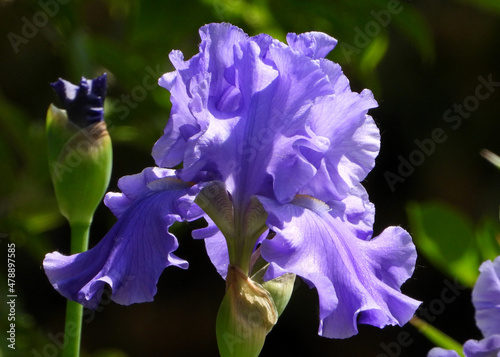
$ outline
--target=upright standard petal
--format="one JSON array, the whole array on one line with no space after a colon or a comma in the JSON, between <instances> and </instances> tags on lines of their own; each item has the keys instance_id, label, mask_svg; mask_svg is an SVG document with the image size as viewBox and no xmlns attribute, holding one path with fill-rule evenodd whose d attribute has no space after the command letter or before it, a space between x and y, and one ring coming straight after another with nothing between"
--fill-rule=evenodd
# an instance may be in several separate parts
<instances>
[{"instance_id":1,"label":"upright standard petal","mask_svg":"<svg viewBox=\"0 0 500 357\"><path fill-rule=\"evenodd\" d=\"M336 46L337 40L326 34L321 32L310 32L297 35L294 33L289 33L286 37L287 42L291 48L302 53L307 56L314 59L318 59L326 57L329 52Z\"/></svg>"},{"instance_id":2,"label":"upright standard petal","mask_svg":"<svg viewBox=\"0 0 500 357\"><path fill-rule=\"evenodd\" d=\"M261 246L261 254L265 260L278 267L274 275L268 273L265 279L271 279L284 272L294 273L307 280L317 289L320 301L320 335L332 338L347 338L357 333L357 322L382 327L386 325L405 324L413 315L420 303L400 293L400 285L412 275L416 258L415 248L408 233L399 227L389 227L377 237L370 240L359 239L343 220L332 216L327 205L322 202L307 196L298 196L289 204L280 205L274 201L263 197L259 198L269 214L268 225L277 234L273 239L264 241Z\"/></svg>"},{"instance_id":3,"label":"upright standard petal","mask_svg":"<svg viewBox=\"0 0 500 357\"><path fill-rule=\"evenodd\" d=\"M210 24L200 30L202 41L199 47L200 52L189 60L184 62L181 52L173 51L170 58L177 71L163 75L159 83L170 91L173 108L165 133L155 145L153 155L158 165L171 167L185 161L179 176L184 180L192 180L200 170L208 172L211 179L223 181L237 202L247 200L251 195L258 194L277 198L280 203L290 202L297 193L307 185L317 194L328 194L324 201L340 200L347 196L348 191L362 180L373 166L378 150L379 133L373 121L366 113L377 104L368 90L359 94L351 91L348 81L338 65L323 58L336 45L336 40L323 33L291 34L287 35L288 46L266 35L248 37L243 31L229 24Z\"/></svg>"},{"instance_id":4,"label":"upright standard petal","mask_svg":"<svg viewBox=\"0 0 500 357\"><path fill-rule=\"evenodd\" d=\"M65 256L57 252L47 254L43 263L46 274L54 288L67 298L78 302L88 308L94 309L98 306L105 284L109 284L112 290L112 300L120 304L128 305L134 303L152 301L157 290L156 284L164 268L172 265L187 269L187 262L177 257L173 253L178 247L177 239L167 230L176 221L198 218L202 212L193 202L197 188L178 180L171 170L148 168L139 174L122 178L118 184L123 188L124 194L108 194L107 202L119 219L105 237L93 248L85 252L69 256Z\"/></svg>"}]
</instances>

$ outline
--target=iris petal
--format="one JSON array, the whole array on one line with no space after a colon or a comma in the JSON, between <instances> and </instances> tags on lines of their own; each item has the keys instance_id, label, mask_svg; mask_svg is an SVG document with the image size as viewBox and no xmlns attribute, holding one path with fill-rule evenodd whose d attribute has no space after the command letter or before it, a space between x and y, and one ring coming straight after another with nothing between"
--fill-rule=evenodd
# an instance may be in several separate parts
<instances>
[{"instance_id":1,"label":"iris petal","mask_svg":"<svg viewBox=\"0 0 500 357\"><path fill-rule=\"evenodd\" d=\"M458 353L454 351L450 350L444 350L446 349L436 347L436 348L431 349L428 354L427 357L460 357Z\"/></svg>"},{"instance_id":2,"label":"iris petal","mask_svg":"<svg viewBox=\"0 0 500 357\"><path fill-rule=\"evenodd\" d=\"M226 240L224 236L219 229L208 216L203 217L209 223L207 227L195 230L191 233L194 239L204 239L205 244L208 256L219 274L225 279L226 277L229 264L229 255Z\"/></svg>"},{"instance_id":3,"label":"iris petal","mask_svg":"<svg viewBox=\"0 0 500 357\"><path fill-rule=\"evenodd\" d=\"M498 335L494 335L479 341L475 340L468 340L464 345L464 353L466 357L498 357L500 354L500 334Z\"/></svg>"},{"instance_id":4,"label":"iris petal","mask_svg":"<svg viewBox=\"0 0 500 357\"><path fill-rule=\"evenodd\" d=\"M337 44L337 40L329 36L324 33L318 32L309 32L298 35L294 33L289 33L286 38L287 42L291 48L302 53L303 54L314 59L324 58Z\"/></svg>"},{"instance_id":5,"label":"iris petal","mask_svg":"<svg viewBox=\"0 0 500 357\"><path fill-rule=\"evenodd\" d=\"M263 197L259 198L269 214L268 225L277 234L273 239L264 241L261 246L261 254L264 259L278 266L280 270L296 274L304 278L317 288L320 301L320 335L333 338L347 338L357 333L356 321L380 327L387 325L404 324L411 318L420 303L400 293L400 285L412 275L416 257L415 248L408 233L399 227L389 227L377 237L370 240L359 239L342 219L333 217L324 203L302 195L289 204L280 205L275 201ZM267 274L266 279L275 278Z\"/></svg>"},{"instance_id":6,"label":"iris petal","mask_svg":"<svg viewBox=\"0 0 500 357\"><path fill-rule=\"evenodd\" d=\"M112 195L108 201L119 218L116 224L96 246L85 252L69 256L65 256L57 252L46 254L43 265L47 276L55 289L68 299L75 300L88 308L96 309L106 283L112 288L112 300L120 304L128 305L134 303L152 301L157 290L156 284L164 268L168 266L175 266L185 269L189 264L172 253L178 248L177 238L167 231L174 222L186 219L195 219L200 211L193 203L196 188L186 184L169 175L170 171L156 168L150 168L137 175L129 176L120 180L121 186L125 188L125 193L118 195Z\"/></svg>"},{"instance_id":7,"label":"iris petal","mask_svg":"<svg viewBox=\"0 0 500 357\"><path fill-rule=\"evenodd\" d=\"M352 92L347 79L338 65L323 58L336 45L336 40L325 34L314 32L299 35L291 34L287 35L288 46L266 35L251 37L230 24L210 24L200 29L201 41L198 54L185 62L180 51L173 52L170 58L177 71L164 75L158 83L171 91L172 109L171 116L164 134L152 149L157 165L171 166L185 162L178 176L186 181L193 180L199 171L206 171L214 179L223 181L237 202L244 204L254 194L276 197L280 203L290 202L298 192L308 185L311 192L325 201L340 200L347 196L350 189L359 183L373 166L378 150L379 133L376 125L366 112L377 105L370 91Z\"/></svg>"}]
</instances>

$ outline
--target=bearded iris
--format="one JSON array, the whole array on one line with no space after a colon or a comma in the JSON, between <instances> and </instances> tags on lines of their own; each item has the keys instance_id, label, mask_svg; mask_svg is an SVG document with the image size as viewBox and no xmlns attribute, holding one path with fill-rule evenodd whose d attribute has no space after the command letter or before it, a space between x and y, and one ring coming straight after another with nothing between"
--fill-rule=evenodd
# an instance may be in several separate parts
<instances>
[{"instance_id":1,"label":"bearded iris","mask_svg":"<svg viewBox=\"0 0 500 357\"><path fill-rule=\"evenodd\" d=\"M106 283L111 286L113 301L125 305L153 300L159 275L167 265L187 268L188 263L174 254L178 246L177 238L167 230L176 221L187 221L205 218L209 226L193 232L194 239L204 239L208 255L218 272L225 278L234 266L243 274L250 276L257 266L267 266L263 278L266 282L288 273L298 275L318 291L320 310L320 335L333 338L347 338L357 333L357 322L377 326L404 324L412 317L419 303L401 293L400 287L412 274L417 256L410 235L400 227L389 227L373 239L374 207L361 183L373 167L380 145L379 131L367 110L378 106L370 91L353 92L339 65L324 58L338 42L324 33L287 34L287 45L264 34L252 37L230 24L209 24L200 29L201 42L198 53L186 62L181 51L172 51L169 57L176 70L162 76L158 83L171 92L172 109L164 134L153 147L153 155L157 167L147 168L139 174L124 177L117 183L122 193L108 193L104 201L119 220L98 245L84 253L68 256L56 252L46 255L44 267L49 280L62 295L90 308L96 308ZM213 196L207 189L220 188Z\"/></svg>"}]
</instances>

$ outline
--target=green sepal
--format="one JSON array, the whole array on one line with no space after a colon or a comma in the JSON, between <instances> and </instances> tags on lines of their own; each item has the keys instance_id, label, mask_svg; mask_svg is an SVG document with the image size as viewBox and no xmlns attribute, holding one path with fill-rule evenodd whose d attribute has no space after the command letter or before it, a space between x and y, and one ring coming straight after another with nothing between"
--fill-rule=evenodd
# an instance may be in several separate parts
<instances>
[{"instance_id":1,"label":"green sepal","mask_svg":"<svg viewBox=\"0 0 500 357\"><path fill-rule=\"evenodd\" d=\"M85 128L80 128L69 120L66 111L52 105L48 108L46 123L46 130L48 146L48 160L50 172L61 214L66 217L71 225L89 224L98 205L101 201L108 186L111 174L112 164L112 144L104 121L93 124Z\"/></svg>"},{"instance_id":2,"label":"green sepal","mask_svg":"<svg viewBox=\"0 0 500 357\"><path fill-rule=\"evenodd\" d=\"M213 181L202 189L198 194L194 202L210 217L226 238L235 236L234 217L234 211L232 202L224 184L219 181Z\"/></svg>"},{"instance_id":3,"label":"green sepal","mask_svg":"<svg viewBox=\"0 0 500 357\"><path fill-rule=\"evenodd\" d=\"M241 268L245 274L249 274L251 262L251 257L257 241L262 234L268 229L266 225L267 213L259 200L255 197L251 197L246 207L238 213L233 205L231 196L228 192L224 183L219 181L213 181L208 184L200 191L195 200L195 202L210 218L214 222L226 239L230 263Z\"/></svg>"},{"instance_id":4,"label":"green sepal","mask_svg":"<svg viewBox=\"0 0 500 357\"><path fill-rule=\"evenodd\" d=\"M271 294L259 284L250 279L237 267L231 265L228 270L228 274L226 279L227 289L218 313L216 325L217 340L221 357L254 357L258 356L264 344L266 335L270 331L277 321L278 313Z\"/></svg>"},{"instance_id":5,"label":"green sepal","mask_svg":"<svg viewBox=\"0 0 500 357\"><path fill-rule=\"evenodd\" d=\"M269 264L268 264L261 269L252 276L252 280L258 283L271 294L272 298L277 310L278 318L282 313L286 307L292 295L295 281L296 275L291 273L286 273L274 279L264 282L263 277L268 268Z\"/></svg>"}]
</instances>

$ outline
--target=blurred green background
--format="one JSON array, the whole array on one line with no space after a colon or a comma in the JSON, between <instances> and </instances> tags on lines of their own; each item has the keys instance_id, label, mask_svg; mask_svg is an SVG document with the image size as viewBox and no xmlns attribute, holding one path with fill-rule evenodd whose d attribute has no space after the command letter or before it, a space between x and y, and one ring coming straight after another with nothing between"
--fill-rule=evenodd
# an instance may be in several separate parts
<instances>
[{"instance_id":1,"label":"blurred green background","mask_svg":"<svg viewBox=\"0 0 500 357\"><path fill-rule=\"evenodd\" d=\"M183 50L186 59L197 52L199 26L211 22L230 21L251 35L266 32L283 41L287 32L324 31L340 41L328 58L341 64L355 91L371 88L380 106L371 112L382 133L382 148L375 168L365 182L377 210L376 233L389 225L401 225L413 234L420 254L414 276L403 287L404 292L422 301L431 314L424 318L462 343L467 339L482 337L475 326L469 290L459 289L453 302L441 303L446 281L471 285L479 262L496 254L500 172L478 154L483 147L499 154L500 48L500 3L496 0L332 1L272 0L187 0L181 1L87 0L48 0L30 1L0 0L0 235L0 282L2 295L0 309L0 356L58 356L63 328L65 301L49 284L40 265L46 252L53 251L69 252L69 228L57 209L47 166L44 126L46 110L51 102L58 103L49 83L60 77L77 83L82 75L92 79L106 70L109 82L105 116L113 142L114 162L110 190L115 192L118 178L154 165L149 151L160 136L170 113L169 93L155 84L160 74L172 70L167 54L173 49ZM101 311L86 314L83 330L83 356L216 356L215 319L225 286L205 255L203 242L191 240L189 232L196 224L174 226L181 239L177 254L190 262L189 270L167 269L160 279L155 302L126 307L104 302ZM299 282L288 307L268 338L261 356L424 356L433 345L412 326L380 328L361 325L359 335L347 340L330 340L317 336L318 306L316 292ZM7 243L16 242L17 257L16 351L9 350L3 333L7 330L6 279ZM91 246L95 245L116 220L103 204L97 211L91 233ZM435 236L446 238L442 246L432 243ZM443 263L444 258L453 260L453 270ZM475 238L488 236L478 247ZM410 338L398 344L402 332ZM461 266L473 267L462 275Z\"/></svg>"}]
</instances>

